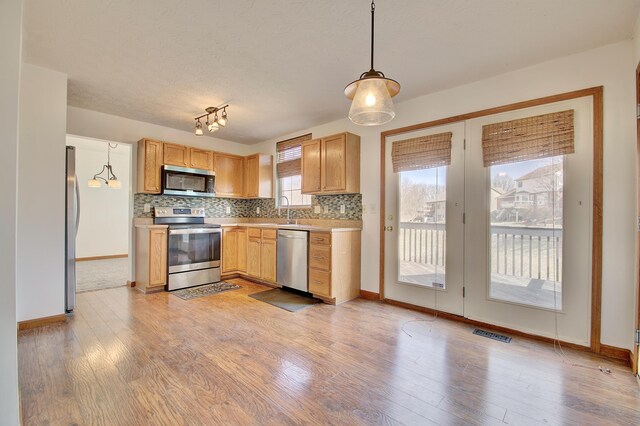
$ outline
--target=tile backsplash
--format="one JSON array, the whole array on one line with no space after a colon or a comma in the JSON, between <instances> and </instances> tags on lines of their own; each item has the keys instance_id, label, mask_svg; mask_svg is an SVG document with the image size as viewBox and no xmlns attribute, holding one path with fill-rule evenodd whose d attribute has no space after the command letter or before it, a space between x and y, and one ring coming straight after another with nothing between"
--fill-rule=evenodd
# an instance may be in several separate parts
<instances>
[{"instance_id":1,"label":"tile backsplash","mask_svg":"<svg viewBox=\"0 0 640 426\"><path fill-rule=\"evenodd\" d=\"M134 194L134 217L153 217L153 207L164 206L205 207L207 217L222 218L267 218L286 217L286 208L280 209L280 215L273 199L241 199L184 197L144 194ZM362 220L362 199L361 194L346 194L344 195L324 195L312 196L312 203L311 208L296 208L290 210L291 219L321 219L344 220ZM148 204L152 207L151 212L144 213L144 204ZM340 213L341 204L345 207L345 214ZM315 212L319 206L320 214Z\"/></svg>"}]
</instances>

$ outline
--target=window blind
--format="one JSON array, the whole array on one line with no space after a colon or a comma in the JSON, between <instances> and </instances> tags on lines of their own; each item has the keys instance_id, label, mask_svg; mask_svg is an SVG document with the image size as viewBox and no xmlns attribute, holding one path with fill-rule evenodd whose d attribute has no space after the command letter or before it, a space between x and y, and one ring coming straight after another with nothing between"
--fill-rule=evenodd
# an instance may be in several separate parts
<instances>
[{"instance_id":1,"label":"window blind","mask_svg":"<svg viewBox=\"0 0 640 426\"><path fill-rule=\"evenodd\" d=\"M405 171L426 169L431 168L450 165L451 161L451 146L452 132L448 132L438 134L425 136L399 141L392 142L392 158L393 170L395 173Z\"/></svg>"},{"instance_id":2,"label":"window blind","mask_svg":"<svg viewBox=\"0 0 640 426\"><path fill-rule=\"evenodd\" d=\"M482 137L483 162L485 167L501 164L511 163L568 154L575 152L574 141L574 110L558 112L498 123L491 124L483 126Z\"/></svg>"},{"instance_id":3,"label":"window blind","mask_svg":"<svg viewBox=\"0 0 640 426\"><path fill-rule=\"evenodd\" d=\"M284 177L297 175L301 175L301 159L302 153L301 146L303 142L312 139L312 134L308 134L283 141L277 143L277 173L279 178Z\"/></svg>"}]
</instances>

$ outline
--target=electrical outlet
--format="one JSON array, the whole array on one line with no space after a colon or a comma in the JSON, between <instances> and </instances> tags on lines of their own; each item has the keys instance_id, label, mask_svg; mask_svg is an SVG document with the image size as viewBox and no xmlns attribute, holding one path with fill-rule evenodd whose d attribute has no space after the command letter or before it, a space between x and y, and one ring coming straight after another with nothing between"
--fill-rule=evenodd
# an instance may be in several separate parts
<instances>
[{"instance_id":1,"label":"electrical outlet","mask_svg":"<svg viewBox=\"0 0 640 426\"><path fill-rule=\"evenodd\" d=\"M257 207L256 209L256 213L259 214L260 214L260 207Z\"/></svg>"},{"instance_id":2,"label":"electrical outlet","mask_svg":"<svg viewBox=\"0 0 640 426\"><path fill-rule=\"evenodd\" d=\"M329 207L325 205L324 208L324 213L327 214L329 213Z\"/></svg>"},{"instance_id":3,"label":"electrical outlet","mask_svg":"<svg viewBox=\"0 0 640 426\"><path fill-rule=\"evenodd\" d=\"M345 214L346 210L346 208L344 204L341 204L340 207L340 214Z\"/></svg>"},{"instance_id":4,"label":"electrical outlet","mask_svg":"<svg viewBox=\"0 0 640 426\"><path fill-rule=\"evenodd\" d=\"M367 214L368 212L368 205L364 204L362 206L362 214Z\"/></svg>"},{"instance_id":5,"label":"electrical outlet","mask_svg":"<svg viewBox=\"0 0 640 426\"><path fill-rule=\"evenodd\" d=\"M231 214L231 210L230 206L227 206L226 209L226 214Z\"/></svg>"},{"instance_id":6,"label":"electrical outlet","mask_svg":"<svg viewBox=\"0 0 640 426\"><path fill-rule=\"evenodd\" d=\"M151 211L151 204L149 203L145 203L143 208L143 212L148 213Z\"/></svg>"},{"instance_id":7,"label":"electrical outlet","mask_svg":"<svg viewBox=\"0 0 640 426\"><path fill-rule=\"evenodd\" d=\"M316 214L320 214L321 212L321 206L317 205L315 206L314 207L314 213ZM639 220L640 222L640 217Z\"/></svg>"},{"instance_id":8,"label":"electrical outlet","mask_svg":"<svg viewBox=\"0 0 640 426\"><path fill-rule=\"evenodd\" d=\"M377 212L377 205L374 203L370 205L369 213L372 214L376 214Z\"/></svg>"}]
</instances>

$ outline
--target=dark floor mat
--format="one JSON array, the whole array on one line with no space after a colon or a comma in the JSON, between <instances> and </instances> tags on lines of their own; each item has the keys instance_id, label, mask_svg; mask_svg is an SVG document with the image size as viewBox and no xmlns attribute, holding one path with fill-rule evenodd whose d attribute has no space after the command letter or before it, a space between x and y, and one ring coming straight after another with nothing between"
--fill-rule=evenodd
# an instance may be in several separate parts
<instances>
[{"instance_id":1,"label":"dark floor mat","mask_svg":"<svg viewBox=\"0 0 640 426\"><path fill-rule=\"evenodd\" d=\"M255 293L248 296L252 298L272 305L291 312L297 311L321 302L308 296L301 295L288 291L277 288L271 290Z\"/></svg>"},{"instance_id":2,"label":"dark floor mat","mask_svg":"<svg viewBox=\"0 0 640 426\"><path fill-rule=\"evenodd\" d=\"M189 300L193 299L207 296L227 291L241 288L240 286L222 281L221 282L208 284L203 285L179 290L172 291L171 294L179 297L184 300Z\"/></svg>"}]
</instances>

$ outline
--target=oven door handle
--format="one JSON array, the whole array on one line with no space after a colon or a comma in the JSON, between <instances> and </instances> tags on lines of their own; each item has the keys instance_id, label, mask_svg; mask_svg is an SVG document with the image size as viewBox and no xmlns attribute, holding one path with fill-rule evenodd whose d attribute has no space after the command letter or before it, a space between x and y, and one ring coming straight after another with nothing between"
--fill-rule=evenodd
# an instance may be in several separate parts
<instances>
[{"instance_id":1,"label":"oven door handle","mask_svg":"<svg viewBox=\"0 0 640 426\"><path fill-rule=\"evenodd\" d=\"M174 235L179 235L200 234L209 234L220 233L223 231L219 228L191 228L189 229L177 229L169 230L169 234Z\"/></svg>"}]
</instances>

